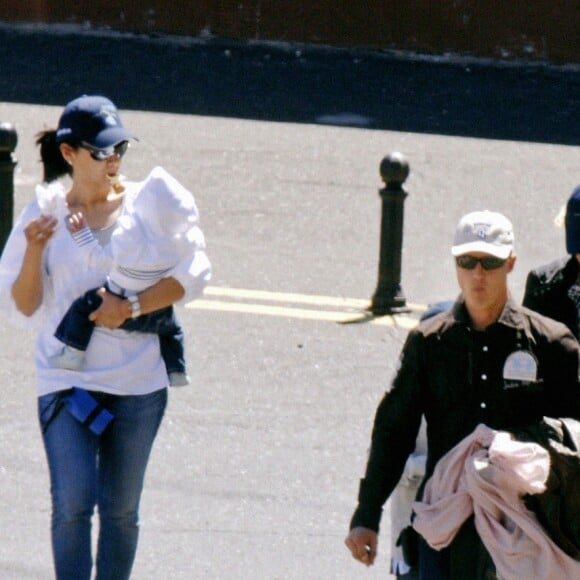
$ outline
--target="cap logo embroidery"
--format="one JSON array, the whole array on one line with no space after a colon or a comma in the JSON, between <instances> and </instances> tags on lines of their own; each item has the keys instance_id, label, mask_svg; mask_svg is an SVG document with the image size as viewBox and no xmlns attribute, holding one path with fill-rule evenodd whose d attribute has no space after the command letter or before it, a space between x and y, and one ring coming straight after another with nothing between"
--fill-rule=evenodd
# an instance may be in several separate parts
<instances>
[{"instance_id":1,"label":"cap logo embroidery","mask_svg":"<svg viewBox=\"0 0 580 580\"><path fill-rule=\"evenodd\" d=\"M99 112L99 116L103 117L103 120L106 125L113 126L118 126L117 116L115 112L108 107L103 106Z\"/></svg>"},{"instance_id":2,"label":"cap logo embroidery","mask_svg":"<svg viewBox=\"0 0 580 580\"><path fill-rule=\"evenodd\" d=\"M488 224L475 224L475 232L477 237L483 240L485 240L486 239L489 226Z\"/></svg>"}]
</instances>

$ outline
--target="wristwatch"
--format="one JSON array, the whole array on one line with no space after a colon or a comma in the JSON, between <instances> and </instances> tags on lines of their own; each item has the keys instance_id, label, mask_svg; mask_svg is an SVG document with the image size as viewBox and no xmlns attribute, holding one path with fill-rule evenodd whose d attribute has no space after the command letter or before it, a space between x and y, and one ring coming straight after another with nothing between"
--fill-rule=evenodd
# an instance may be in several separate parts
<instances>
[{"instance_id":1,"label":"wristwatch","mask_svg":"<svg viewBox=\"0 0 580 580\"><path fill-rule=\"evenodd\" d=\"M131 318L133 319L138 318L141 314L141 306L139 300L138 295L130 295L126 297L129 302L131 310Z\"/></svg>"}]
</instances>

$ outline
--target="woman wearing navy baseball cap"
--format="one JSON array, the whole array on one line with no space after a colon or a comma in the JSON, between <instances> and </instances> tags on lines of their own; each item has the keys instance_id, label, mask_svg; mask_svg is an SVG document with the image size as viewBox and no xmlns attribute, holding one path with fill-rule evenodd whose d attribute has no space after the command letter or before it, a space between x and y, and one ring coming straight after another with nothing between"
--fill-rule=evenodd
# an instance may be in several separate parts
<instances>
[{"instance_id":1,"label":"woman wearing navy baseball cap","mask_svg":"<svg viewBox=\"0 0 580 580\"><path fill-rule=\"evenodd\" d=\"M69 305L86 291L103 285L112 262L107 257L111 238L120 221L131 212L139 185L120 178L120 164L134 135L123 126L116 106L104 96L83 95L67 104L55 130L43 131L37 138L44 167L44 184L37 186L35 199L24 208L8 239L0 263L0 307L11 319L38 330L35 355L39 416L50 473L52 504L52 546L57 580L90 580L93 566L91 524L93 513L98 507L99 527L96 560L96 579L129 579L138 543L140 499L149 455L167 404L168 373L160 352L160 341L154 333L129 332L119 328L124 322L200 296L212 270L205 252L204 238L196 220L188 233L196 239L193 250L157 282L129 298L100 289L101 304L89 315L96 325L81 368L63 368L50 362L62 346L53 334ZM74 239L69 224L71 216L82 216L87 236ZM89 242L103 250L88 260L82 245Z\"/></svg>"}]
</instances>

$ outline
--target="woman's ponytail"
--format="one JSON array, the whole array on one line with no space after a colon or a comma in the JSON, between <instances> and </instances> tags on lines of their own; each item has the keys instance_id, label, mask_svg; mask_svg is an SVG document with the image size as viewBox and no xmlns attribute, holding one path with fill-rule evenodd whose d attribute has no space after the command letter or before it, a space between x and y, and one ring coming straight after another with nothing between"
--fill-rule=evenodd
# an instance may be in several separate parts
<instances>
[{"instance_id":1,"label":"woman's ponytail","mask_svg":"<svg viewBox=\"0 0 580 580\"><path fill-rule=\"evenodd\" d=\"M65 160L60 150L60 147L56 140L56 130L46 130L36 134L36 145L39 146L41 160L44 169L43 182L49 183L65 175L70 175L72 172L72 168Z\"/></svg>"}]
</instances>

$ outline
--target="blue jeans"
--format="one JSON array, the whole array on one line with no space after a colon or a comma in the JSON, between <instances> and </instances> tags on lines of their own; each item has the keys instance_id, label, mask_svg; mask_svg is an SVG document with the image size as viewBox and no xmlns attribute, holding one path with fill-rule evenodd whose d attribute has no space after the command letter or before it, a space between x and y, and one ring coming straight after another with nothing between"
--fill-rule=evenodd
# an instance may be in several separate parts
<instances>
[{"instance_id":1,"label":"blue jeans","mask_svg":"<svg viewBox=\"0 0 580 580\"><path fill-rule=\"evenodd\" d=\"M137 548L139 521L139 506L145 473L151 449L167 404L167 388L143 396L118 396L101 393L91 393L95 398L114 414L114 419L101 435L96 435L66 411L63 400L71 391L52 393L38 398L38 409L50 474L52 502L52 545L57 580L90 580L93 561L91 551L91 518L97 505L100 524L96 564L96 580L124 580L129 579Z\"/></svg>"}]
</instances>

